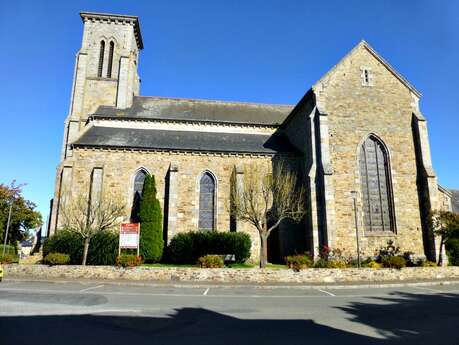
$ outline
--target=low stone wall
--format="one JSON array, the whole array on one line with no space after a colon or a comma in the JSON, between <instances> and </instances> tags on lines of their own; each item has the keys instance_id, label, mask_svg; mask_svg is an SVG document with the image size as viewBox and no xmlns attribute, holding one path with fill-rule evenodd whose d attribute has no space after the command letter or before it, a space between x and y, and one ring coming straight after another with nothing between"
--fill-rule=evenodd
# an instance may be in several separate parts
<instances>
[{"instance_id":1,"label":"low stone wall","mask_svg":"<svg viewBox=\"0 0 459 345\"><path fill-rule=\"evenodd\" d=\"M459 267L427 267L405 268L400 270L392 269L372 269L368 268L356 269L307 269L297 272L287 269L219 269L183 268L161 268L141 267L126 269L109 266L69 266L24 265L13 264L4 266L5 277L35 279L89 279L106 280L104 279L139 281L181 281L235 283L301 283L305 284L363 282L365 283L422 280L450 280L459 279Z\"/></svg>"}]
</instances>

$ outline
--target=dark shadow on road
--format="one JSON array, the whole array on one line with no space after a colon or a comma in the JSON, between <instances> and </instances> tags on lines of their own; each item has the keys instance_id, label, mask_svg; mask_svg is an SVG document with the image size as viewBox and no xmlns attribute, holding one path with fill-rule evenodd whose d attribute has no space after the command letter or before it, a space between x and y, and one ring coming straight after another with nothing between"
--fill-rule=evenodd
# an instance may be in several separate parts
<instances>
[{"instance_id":1,"label":"dark shadow on road","mask_svg":"<svg viewBox=\"0 0 459 345\"><path fill-rule=\"evenodd\" d=\"M351 321L367 325L374 328L378 333L387 339L380 344L424 344L439 345L443 344L454 345L459 345L459 295L446 293L440 294L414 294L397 292L388 297L374 297L370 299L377 304L370 303L352 302L347 307L338 307L350 316Z\"/></svg>"},{"instance_id":2,"label":"dark shadow on road","mask_svg":"<svg viewBox=\"0 0 459 345\"><path fill-rule=\"evenodd\" d=\"M346 312L350 320L373 327L382 335L382 339L357 334L318 324L311 320L279 320L241 319L199 308L181 308L168 317L116 316L99 314L91 315L66 315L0 317L0 344L57 344L61 345L86 344L130 345L157 344L213 344L274 344L278 345L309 344L337 344L342 345L371 344L410 344L455 345L459 344L459 301L457 295L398 294L388 298L376 298L374 303L350 303L347 307L339 307Z\"/></svg>"}]
</instances>

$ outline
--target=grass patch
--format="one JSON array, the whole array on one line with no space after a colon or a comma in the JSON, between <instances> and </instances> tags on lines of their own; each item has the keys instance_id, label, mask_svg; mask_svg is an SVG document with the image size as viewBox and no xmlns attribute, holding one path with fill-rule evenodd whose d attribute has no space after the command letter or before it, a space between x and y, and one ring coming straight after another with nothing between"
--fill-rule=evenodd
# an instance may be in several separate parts
<instances>
[{"instance_id":1,"label":"grass patch","mask_svg":"<svg viewBox=\"0 0 459 345\"><path fill-rule=\"evenodd\" d=\"M186 264L180 265L176 264L158 263L153 263L149 264L145 264L141 265L144 267L163 268L195 268L200 266L198 265ZM246 269L256 268L260 267L257 265L246 263L232 263L234 264L229 264L224 268L241 269ZM288 268L284 265L280 264L274 264L268 263L266 267L266 268L271 269L284 269Z\"/></svg>"},{"instance_id":2,"label":"grass patch","mask_svg":"<svg viewBox=\"0 0 459 345\"><path fill-rule=\"evenodd\" d=\"M287 269L287 266L284 264L276 264L268 263L266 266L266 268L271 269Z\"/></svg>"},{"instance_id":3,"label":"grass patch","mask_svg":"<svg viewBox=\"0 0 459 345\"><path fill-rule=\"evenodd\" d=\"M183 268L198 267L198 265L185 264L181 265L174 264L158 263L152 263L148 264L142 264L143 267L147 267L164 268Z\"/></svg>"},{"instance_id":4,"label":"grass patch","mask_svg":"<svg viewBox=\"0 0 459 345\"><path fill-rule=\"evenodd\" d=\"M245 263L232 263L234 264L229 264L228 263L227 268L242 269L248 269L253 268L258 266L256 266L251 264Z\"/></svg>"}]
</instances>

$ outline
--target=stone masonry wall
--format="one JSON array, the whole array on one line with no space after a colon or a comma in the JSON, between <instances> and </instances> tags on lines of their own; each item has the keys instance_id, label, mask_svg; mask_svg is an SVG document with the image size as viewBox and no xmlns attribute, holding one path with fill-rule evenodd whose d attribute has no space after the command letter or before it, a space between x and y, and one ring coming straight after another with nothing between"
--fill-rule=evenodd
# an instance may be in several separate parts
<instances>
[{"instance_id":1,"label":"stone masonry wall","mask_svg":"<svg viewBox=\"0 0 459 345\"><path fill-rule=\"evenodd\" d=\"M158 196L164 213L166 177L171 163L178 168L177 175L175 228L168 229L168 240L172 238L175 233L198 230L199 190L199 181L203 172L208 171L216 178L216 192L217 196L216 215L216 230L221 231L229 231L230 227L229 201L230 191L230 178L235 166L247 163L263 163L270 168L272 156L227 155L223 154L200 154L165 152L94 150L75 149L73 157L74 158L71 187L72 193L89 192L89 183L92 170L96 167L103 167L103 192L109 191L120 195L127 202L126 217L127 222L133 197L133 183L136 172L142 167L155 176L158 192ZM246 223L238 222L238 231L244 231L250 234L252 241L252 253L251 260L257 261L259 253L259 244L258 233L255 228Z\"/></svg>"},{"instance_id":2,"label":"stone masonry wall","mask_svg":"<svg viewBox=\"0 0 459 345\"><path fill-rule=\"evenodd\" d=\"M400 270L394 269L372 269L368 268L356 269L306 269L298 272L288 269L212 269L190 268L159 268L141 267L129 269L118 268L111 266L63 266L25 265L11 264L4 266L6 278L35 279L90 279L100 280L109 279L135 281L181 281L227 283L289 283L306 284L341 283L367 283L371 284L388 282L419 281L425 280L434 281L455 280L459 279L459 267L404 268Z\"/></svg>"},{"instance_id":3,"label":"stone masonry wall","mask_svg":"<svg viewBox=\"0 0 459 345\"><path fill-rule=\"evenodd\" d=\"M410 90L363 46L361 44L316 86L320 105L328 115L330 135L330 151L333 174L334 196L336 215L336 230L335 247L343 248L355 254L355 230L352 198L350 192L354 190L358 191L359 224L361 231L361 245L365 254L372 255L374 251L391 239L404 251L411 251L423 255L422 233L416 182L416 163L414 143L411 125L412 115L416 108ZM396 233L382 233L374 234L364 231L363 218L358 161L359 146L369 134L375 134L382 139L389 151L396 222ZM362 68L368 69L370 74L370 86L363 86Z\"/></svg>"}]
</instances>

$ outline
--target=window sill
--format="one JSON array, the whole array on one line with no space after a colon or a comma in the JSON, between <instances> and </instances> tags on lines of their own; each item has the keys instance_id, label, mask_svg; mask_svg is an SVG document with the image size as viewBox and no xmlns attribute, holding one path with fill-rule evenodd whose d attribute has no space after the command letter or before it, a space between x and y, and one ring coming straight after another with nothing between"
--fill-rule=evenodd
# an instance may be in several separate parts
<instances>
[{"instance_id":1,"label":"window sill","mask_svg":"<svg viewBox=\"0 0 459 345\"><path fill-rule=\"evenodd\" d=\"M394 232L390 231L387 231L383 232L367 232L363 234L363 237L395 237L398 235Z\"/></svg>"},{"instance_id":2,"label":"window sill","mask_svg":"<svg viewBox=\"0 0 459 345\"><path fill-rule=\"evenodd\" d=\"M103 81L116 82L119 80L115 78L99 77L87 77L88 80L96 80Z\"/></svg>"}]
</instances>

